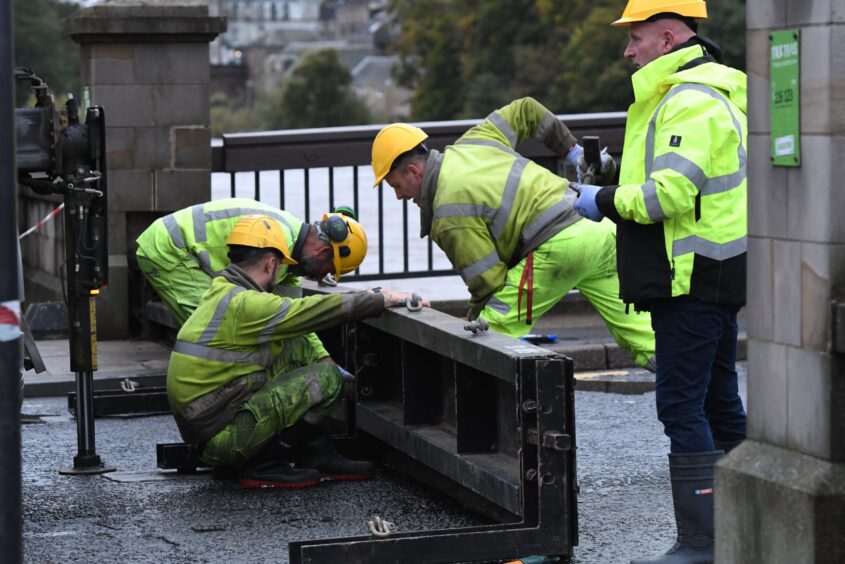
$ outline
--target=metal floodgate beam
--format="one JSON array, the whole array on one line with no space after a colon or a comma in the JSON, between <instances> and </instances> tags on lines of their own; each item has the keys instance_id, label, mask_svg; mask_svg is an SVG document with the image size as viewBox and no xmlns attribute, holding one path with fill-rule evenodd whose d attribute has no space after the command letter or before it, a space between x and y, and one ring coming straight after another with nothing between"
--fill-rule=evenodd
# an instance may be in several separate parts
<instances>
[{"instance_id":1,"label":"metal floodgate beam","mask_svg":"<svg viewBox=\"0 0 845 564\"><path fill-rule=\"evenodd\" d=\"M421 312L389 309L378 319L348 325L320 334L332 356L357 374L359 400L349 423L453 482L521 518L521 522L447 530L410 532L378 537L356 537L293 542L289 545L291 563L492 561L531 555L570 557L578 536L577 521L574 397L572 361L541 348L492 332L475 335L463 329L465 322L425 307ZM344 292L343 288L317 291Z\"/></svg>"}]
</instances>

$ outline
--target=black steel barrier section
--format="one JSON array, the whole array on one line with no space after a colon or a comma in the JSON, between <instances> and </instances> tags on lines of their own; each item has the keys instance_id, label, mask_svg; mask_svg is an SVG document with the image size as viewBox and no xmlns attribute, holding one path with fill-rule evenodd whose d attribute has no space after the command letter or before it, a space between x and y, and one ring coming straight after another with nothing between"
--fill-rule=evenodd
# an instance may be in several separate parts
<instances>
[{"instance_id":1,"label":"black steel barrier section","mask_svg":"<svg viewBox=\"0 0 845 564\"><path fill-rule=\"evenodd\" d=\"M415 312L399 309L385 311L381 318L352 323L320 335L334 359L356 372L359 397L351 423L358 429L406 455L456 484L522 518L520 522L444 530L392 533L385 537L357 537L291 542L289 548L290 563L383 562L419 563L481 561L498 561L530 555L554 556L568 560L578 540L573 361L541 348L492 332L473 334L463 328L467 322L428 308ZM341 289L316 289L308 282L306 292L345 292Z\"/></svg>"},{"instance_id":2,"label":"black steel barrier section","mask_svg":"<svg viewBox=\"0 0 845 564\"><path fill-rule=\"evenodd\" d=\"M230 196L245 195L239 187L236 175L245 173L252 186L252 199L260 200L269 193L267 187L262 192L261 171L277 171L278 199L279 207L286 210L291 188L286 186L286 171L301 171L304 205L303 220L311 222L313 192L322 189L313 185L312 172L318 169L328 169L327 186L321 195L331 209L337 204L351 205L357 211L361 210L362 198L376 199L377 220L375 228L368 221L369 244L378 250L378 272L357 272L345 277L345 281L356 281L454 275L454 270L443 263L435 265L435 255L430 238L425 243L426 247L424 260L412 259L409 241L411 225L407 201L390 203L386 206L401 206L402 226L402 270L385 268L385 237L393 238L399 234L385 232L386 203L384 189L373 190L367 181L362 195L360 188L360 167L370 168L372 142L382 125L374 125L248 133L226 134L212 143L212 173L229 173ZM622 153L626 112L559 115L578 139L586 135L599 136L603 145L616 157ZM441 151L481 120L416 123L429 134L428 145ZM557 173L563 173L562 161L537 140L529 138L518 147L520 153ZM352 201L335 201L336 189L335 170L340 167L352 167ZM411 262L424 268L411 269ZM388 198L393 199L393 192L388 190Z\"/></svg>"}]
</instances>

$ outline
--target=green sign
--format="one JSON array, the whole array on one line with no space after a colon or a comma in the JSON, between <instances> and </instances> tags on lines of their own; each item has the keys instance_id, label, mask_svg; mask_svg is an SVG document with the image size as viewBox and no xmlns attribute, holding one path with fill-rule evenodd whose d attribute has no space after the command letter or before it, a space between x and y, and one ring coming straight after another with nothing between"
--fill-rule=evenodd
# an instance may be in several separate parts
<instances>
[{"instance_id":1,"label":"green sign","mask_svg":"<svg viewBox=\"0 0 845 564\"><path fill-rule=\"evenodd\" d=\"M771 155L772 163L776 166L800 166L800 110L799 95L800 91L799 74L799 30L784 30L770 33L770 37Z\"/></svg>"}]
</instances>

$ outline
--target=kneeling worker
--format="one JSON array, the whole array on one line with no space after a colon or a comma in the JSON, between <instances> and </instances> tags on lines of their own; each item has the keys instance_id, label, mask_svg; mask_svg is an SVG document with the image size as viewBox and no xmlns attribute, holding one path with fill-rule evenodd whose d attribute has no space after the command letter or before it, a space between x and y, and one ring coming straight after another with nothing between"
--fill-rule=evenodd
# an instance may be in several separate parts
<instances>
[{"instance_id":1,"label":"kneeling worker","mask_svg":"<svg viewBox=\"0 0 845 564\"><path fill-rule=\"evenodd\" d=\"M321 362L321 354L308 342L307 334L345 322L379 316L385 307L396 307L408 294L388 291L311 296L291 299L271 292L282 265L296 265L281 227L271 217L255 215L242 218L227 235L230 263L213 282L179 332L168 367L167 384L168 398L184 441L198 446L201 460L209 465L239 467L241 487L250 488L264 487L295 488L316 485L322 476L338 479L361 479L373 476L372 463L347 460L336 452L323 421L343 395L344 388L353 390L352 376L336 364ZM348 227L341 216L334 216L330 228L339 232Z\"/></svg>"},{"instance_id":2,"label":"kneeling worker","mask_svg":"<svg viewBox=\"0 0 845 564\"><path fill-rule=\"evenodd\" d=\"M518 338L528 333L535 321L575 287L591 302L620 346L629 351L637 365L653 370L654 338L648 314L629 313L619 297L619 280L616 273L615 226L609 221L598 224L582 220L573 208L576 196L565 179L523 157L515 150L524 139L535 138L544 143L551 151L582 167L582 150L566 126L532 97L517 100L495 111L442 152L426 147L427 134L417 127L400 123L386 126L379 132L372 145L372 164L377 185L384 179L395 191L397 199L410 199L421 208L421 237L428 235L444 252L467 285L471 295L469 318L482 315L495 330ZM612 177L616 163L605 154L602 159L602 174Z\"/></svg>"}]
</instances>

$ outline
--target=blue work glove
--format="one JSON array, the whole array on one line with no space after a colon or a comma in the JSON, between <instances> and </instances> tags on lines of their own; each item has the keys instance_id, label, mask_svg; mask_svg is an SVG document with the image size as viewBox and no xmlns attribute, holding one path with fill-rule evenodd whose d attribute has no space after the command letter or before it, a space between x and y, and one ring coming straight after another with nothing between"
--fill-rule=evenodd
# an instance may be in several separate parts
<instances>
[{"instance_id":1,"label":"blue work glove","mask_svg":"<svg viewBox=\"0 0 845 564\"><path fill-rule=\"evenodd\" d=\"M601 187L596 185L572 183L570 187L579 195L574 205L575 210L582 216L596 222L600 221L605 217L598 208L596 201L596 196Z\"/></svg>"}]
</instances>

